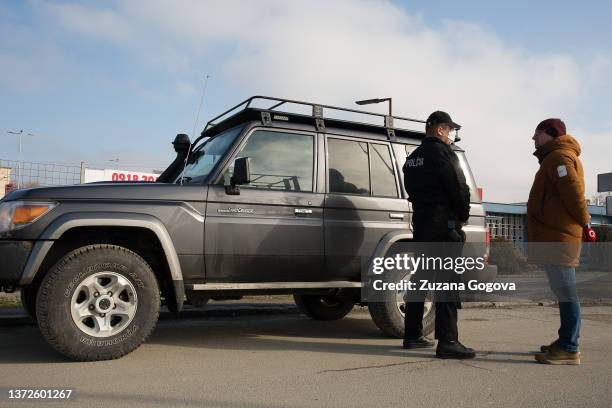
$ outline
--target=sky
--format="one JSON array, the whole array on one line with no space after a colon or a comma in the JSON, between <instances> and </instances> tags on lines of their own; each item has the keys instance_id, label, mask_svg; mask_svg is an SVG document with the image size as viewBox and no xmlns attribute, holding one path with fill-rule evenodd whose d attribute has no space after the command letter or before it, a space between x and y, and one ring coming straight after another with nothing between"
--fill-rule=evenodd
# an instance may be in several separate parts
<instances>
[{"instance_id":1,"label":"sky","mask_svg":"<svg viewBox=\"0 0 612 408\"><path fill-rule=\"evenodd\" d=\"M612 172L612 3L608 1L467 1L300 0L184 1L139 0L78 2L74 1L0 0L0 159L13 160L19 157L18 138L6 132L23 130L36 136L23 136L23 161L77 164L83 161L94 168L120 167L144 171L165 168L175 156L170 143L177 133L199 134L208 119L252 95L267 95L351 107L357 99L392 97L396 115L423 118L436 109L447 111L463 128L461 146L465 149L478 185L483 187L485 201L525 202L538 166L531 137L538 122L551 116L564 119L569 133L581 143L588 197L596 193L596 174ZM196 116L206 76L209 75L199 121ZM381 105L368 107L381 113L386 108Z\"/></svg>"}]
</instances>

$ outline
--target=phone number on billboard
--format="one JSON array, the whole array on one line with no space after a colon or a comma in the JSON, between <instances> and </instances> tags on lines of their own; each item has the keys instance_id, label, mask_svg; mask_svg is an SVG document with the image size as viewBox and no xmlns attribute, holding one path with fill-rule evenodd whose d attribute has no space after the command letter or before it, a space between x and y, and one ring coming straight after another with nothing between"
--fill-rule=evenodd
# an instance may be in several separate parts
<instances>
[{"instance_id":1,"label":"phone number on billboard","mask_svg":"<svg viewBox=\"0 0 612 408\"><path fill-rule=\"evenodd\" d=\"M113 173L112 176L111 180L114 181L139 181L154 182L156 179L156 177L152 176L134 174L118 173Z\"/></svg>"}]
</instances>

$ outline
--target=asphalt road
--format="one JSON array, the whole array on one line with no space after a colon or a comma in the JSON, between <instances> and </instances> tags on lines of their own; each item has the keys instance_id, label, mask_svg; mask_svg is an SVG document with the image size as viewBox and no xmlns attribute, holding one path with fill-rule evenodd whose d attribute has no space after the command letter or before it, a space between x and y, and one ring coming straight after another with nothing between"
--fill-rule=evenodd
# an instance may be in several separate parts
<instances>
[{"instance_id":1,"label":"asphalt road","mask_svg":"<svg viewBox=\"0 0 612 408\"><path fill-rule=\"evenodd\" d=\"M93 363L71 363L55 353L42 339L35 326L0 327L0 406L158 407L393 407L397 406L432 407L609 407L612 400L612 306L583 307L583 364L579 366L547 366L534 363L532 353L539 345L553 340L558 324L556 308L540 307L505 309L466 309L461 311L461 340L479 351L477 358L470 361L436 360L430 350L402 351L397 340L385 338L373 325L367 313L357 312L338 322L316 322L294 314L161 321L151 339L135 352L119 360ZM70 401L9 401L8 390L12 388L71 388L74 393Z\"/></svg>"}]
</instances>

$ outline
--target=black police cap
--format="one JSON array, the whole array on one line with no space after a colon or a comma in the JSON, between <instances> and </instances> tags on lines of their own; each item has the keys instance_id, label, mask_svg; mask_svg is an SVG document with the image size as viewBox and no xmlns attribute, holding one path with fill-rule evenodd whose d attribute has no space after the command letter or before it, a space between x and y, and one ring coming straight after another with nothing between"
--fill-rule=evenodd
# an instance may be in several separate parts
<instances>
[{"instance_id":1,"label":"black police cap","mask_svg":"<svg viewBox=\"0 0 612 408\"><path fill-rule=\"evenodd\" d=\"M441 124L446 124L454 129L458 130L462 127L454 122L453 122L449 114L443 111L434 111L428 118L426 122L427 126L431 126Z\"/></svg>"}]
</instances>

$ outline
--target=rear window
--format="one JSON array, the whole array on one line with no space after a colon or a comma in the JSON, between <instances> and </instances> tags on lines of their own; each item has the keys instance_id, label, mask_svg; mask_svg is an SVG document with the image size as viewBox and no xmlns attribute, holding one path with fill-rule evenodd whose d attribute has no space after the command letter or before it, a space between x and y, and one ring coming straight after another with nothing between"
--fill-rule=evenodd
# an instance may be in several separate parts
<instances>
[{"instance_id":1,"label":"rear window","mask_svg":"<svg viewBox=\"0 0 612 408\"><path fill-rule=\"evenodd\" d=\"M470 202L477 203L481 203L481 199L472 173L470 168L468 165L466 157L464 152L456 151L459 158L461 168L463 171L466 178L466 181L469 187L470 191Z\"/></svg>"},{"instance_id":2,"label":"rear window","mask_svg":"<svg viewBox=\"0 0 612 408\"><path fill-rule=\"evenodd\" d=\"M370 143L371 177L372 195L384 197L398 197L392 159L389 148L387 145Z\"/></svg>"},{"instance_id":3,"label":"rear window","mask_svg":"<svg viewBox=\"0 0 612 408\"><path fill-rule=\"evenodd\" d=\"M469 166L464 152L460 151L456 151L459 159L461 168L463 171L466 178L466 182L470 190L470 202L475 203L481 203L481 199L473 175ZM415 145L407 144L404 145L400 144L398 145L394 145L397 156L398 164L402 167L407 157L419 146ZM402 183L401 183L403 187L403 173L400 171Z\"/></svg>"},{"instance_id":4,"label":"rear window","mask_svg":"<svg viewBox=\"0 0 612 408\"><path fill-rule=\"evenodd\" d=\"M398 194L394 168L390 148L387 144L355 141L328 137L328 162L329 192L333 193L396 198Z\"/></svg>"},{"instance_id":5,"label":"rear window","mask_svg":"<svg viewBox=\"0 0 612 408\"><path fill-rule=\"evenodd\" d=\"M329 161L329 191L336 193L347 194L370 195L370 184L368 158L368 143L330 138L328 139Z\"/></svg>"}]
</instances>

